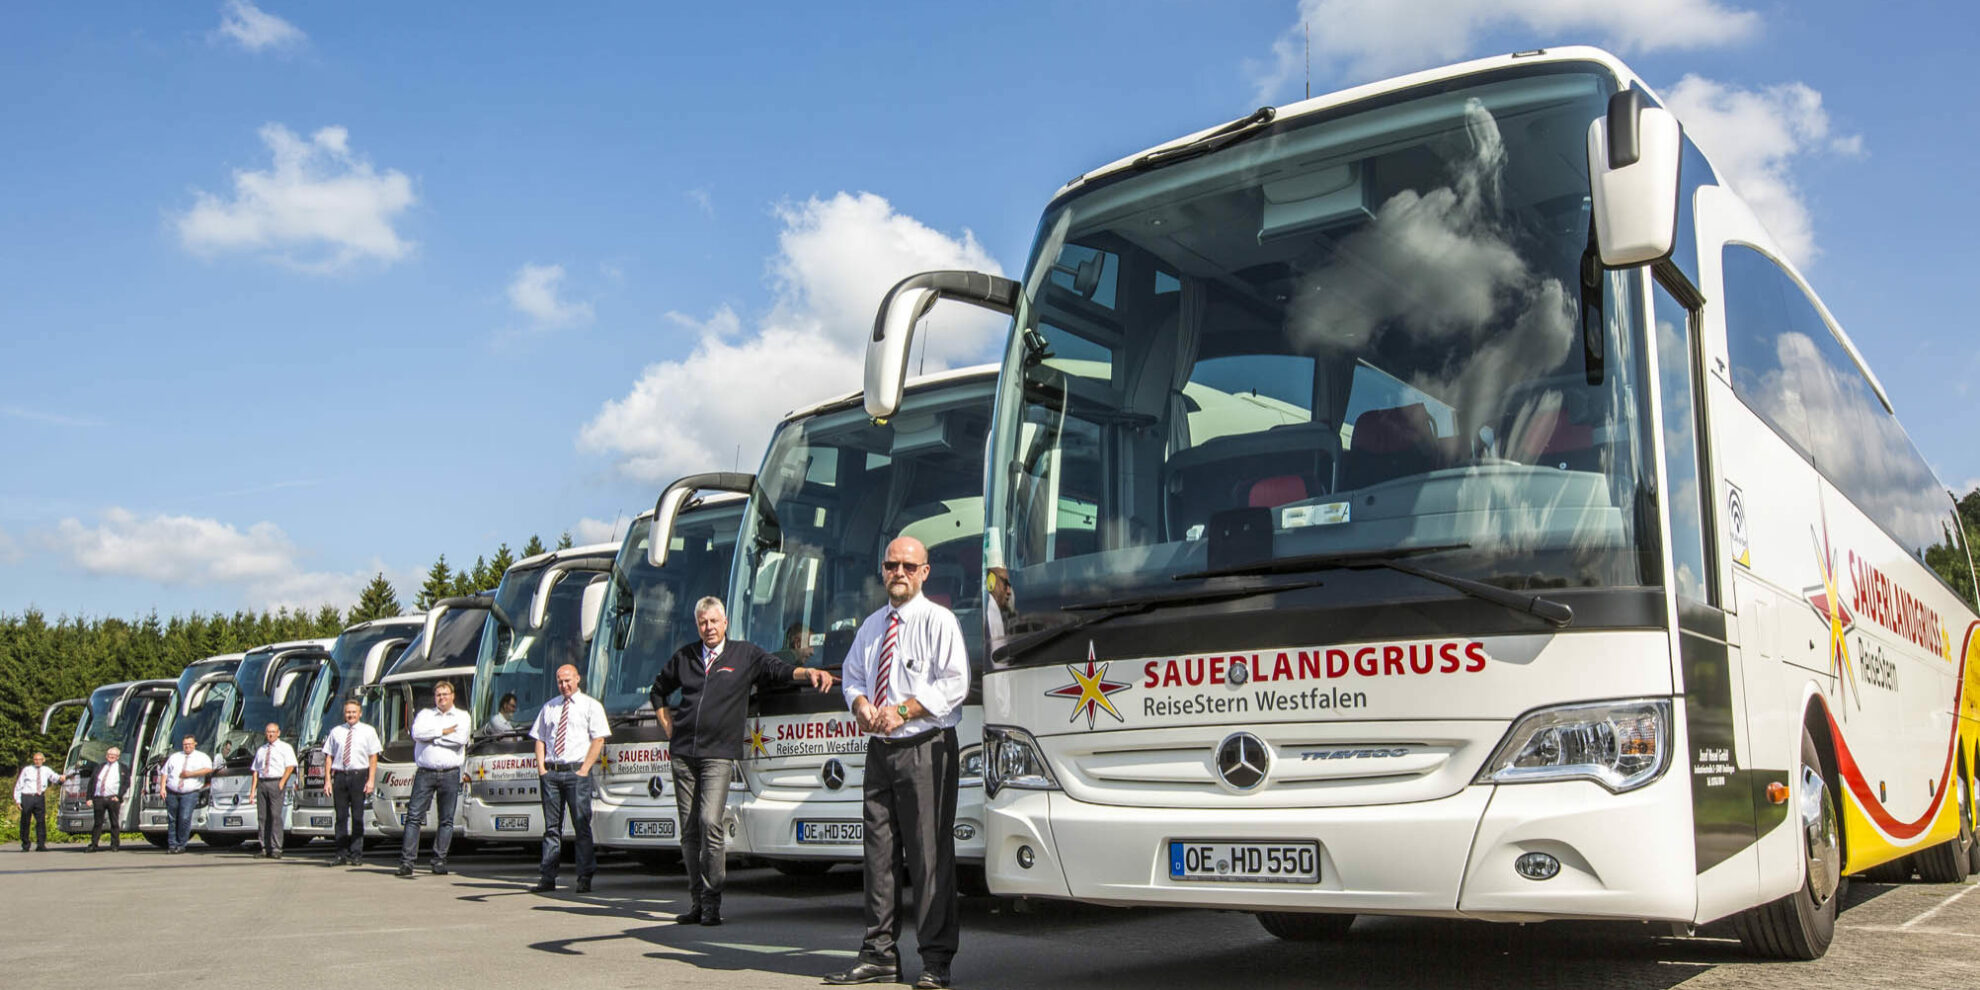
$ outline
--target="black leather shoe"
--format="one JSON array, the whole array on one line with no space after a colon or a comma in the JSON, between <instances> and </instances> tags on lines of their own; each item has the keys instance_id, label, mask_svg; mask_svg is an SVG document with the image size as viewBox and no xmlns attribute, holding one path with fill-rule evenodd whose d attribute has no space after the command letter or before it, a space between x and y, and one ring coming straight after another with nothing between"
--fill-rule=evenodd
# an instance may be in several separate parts
<instances>
[{"instance_id":1,"label":"black leather shoe","mask_svg":"<svg viewBox=\"0 0 1980 990\"><path fill-rule=\"evenodd\" d=\"M945 972L940 972L932 970L925 970L918 978L913 985L916 990L946 990L951 987L950 976Z\"/></svg>"},{"instance_id":2,"label":"black leather shoe","mask_svg":"<svg viewBox=\"0 0 1980 990\"><path fill-rule=\"evenodd\" d=\"M690 911L675 916L673 920L676 924L689 925L699 925L703 917L703 906L699 903L695 903Z\"/></svg>"},{"instance_id":3,"label":"black leather shoe","mask_svg":"<svg viewBox=\"0 0 1980 990\"><path fill-rule=\"evenodd\" d=\"M434 861L431 866L431 872L435 875L448 875L450 870L444 861Z\"/></svg>"},{"instance_id":4,"label":"black leather shoe","mask_svg":"<svg viewBox=\"0 0 1980 990\"><path fill-rule=\"evenodd\" d=\"M401 864L396 871L396 875L400 877L410 877L414 876L414 870L411 864Z\"/></svg>"},{"instance_id":5,"label":"black leather shoe","mask_svg":"<svg viewBox=\"0 0 1980 990\"><path fill-rule=\"evenodd\" d=\"M723 924L721 913L721 902L719 896L705 897L700 909L701 917L698 924L709 927L719 926Z\"/></svg>"},{"instance_id":6,"label":"black leather shoe","mask_svg":"<svg viewBox=\"0 0 1980 990\"><path fill-rule=\"evenodd\" d=\"M592 879L589 877L581 877L576 880L575 891L578 893L589 893L592 889Z\"/></svg>"},{"instance_id":7,"label":"black leather shoe","mask_svg":"<svg viewBox=\"0 0 1980 990\"><path fill-rule=\"evenodd\" d=\"M898 979L899 971L897 964L879 964L867 962L857 962L851 969L825 976L822 982L828 985L853 985L886 981L891 982Z\"/></svg>"},{"instance_id":8,"label":"black leather shoe","mask_svg":"<svg viewBox=\"0 0 1980 990\"><path fill-rule=\"evenodd\" d=\"M529 889L534 893L548 893L556 891L556 885L555 880L540 880Z\"/></svg>"},{"instance_id":9,"label":"black leather shoe","mask_svg":"<svg viewBox=\"0 0 1980 990\"><path fill-rule=\"evenodd\" d=\"M346 865L347 861L346 857L340 854L341 855L334 856L329 865L334 866L332 867Z\"/></svg>"}]
</instances>

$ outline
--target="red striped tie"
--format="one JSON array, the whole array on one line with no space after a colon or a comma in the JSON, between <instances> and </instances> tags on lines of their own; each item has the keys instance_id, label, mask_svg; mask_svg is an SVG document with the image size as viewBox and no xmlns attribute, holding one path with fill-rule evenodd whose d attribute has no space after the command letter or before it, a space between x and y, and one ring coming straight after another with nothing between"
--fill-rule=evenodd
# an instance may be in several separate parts
<instances>
[{"instance_id":1,"label":"red striped tie","mask_svg":"<svg viewBox=\"0 0 1980 990\"><path fill-rule=\"evenodd\" d=\"M570 708L570 699L566 698L560 706L560 716L554 739L554 747L553 760L561 761L565 746Z\"/></svg>"},{"instance_id":2,"label":"red striped tie","mask_svg":"<svg viewBox=\"0 0 1980 990\"><path fill-rule=\"evenodd\" d=\"M890 610L888 625L875 675L875 688L874 693L876 706L886 708L891 702L890 689L891 671L894 661L901 623L901 619L897 610Z\"/></svg>"}]
</instances>

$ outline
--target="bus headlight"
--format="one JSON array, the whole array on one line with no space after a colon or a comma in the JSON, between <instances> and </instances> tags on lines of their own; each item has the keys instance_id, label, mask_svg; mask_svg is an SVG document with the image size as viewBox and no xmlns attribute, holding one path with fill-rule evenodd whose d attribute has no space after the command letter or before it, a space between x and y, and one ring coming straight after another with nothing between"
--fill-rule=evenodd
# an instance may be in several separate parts
<instances>
[{"instance_id":1,"label":"bus headlight","mask_svg":"<svg viewBox=\"0 0 1980 990\"><path fill-rule=\"evenodd\" d=\"M1016 728L986 726L984 730L983 778L989 795L994 797L1004 787L1040 790L1057 790L1058 786L1036 742L1028 733Z\"/></svg>"},{"instance_id":2,"label":"bus headlight","mask_svg":"<svg viewBox=\"0 0 1980 990\"><path fill-rule=\"evenodd\" d=\"M963 748L959 755L959 786L964 787L984 786L984 776L985 763L984 756L984 746L979 744Z\"/></svg>"},{"instance_id":3,"label":"bus headlight","mask_svg":"<svg viewBox=\"0 0 1980 990\"><path fill-rule=\"evenodd\" d=\"M1671 705L1668 699L1635 699L1624 701L1569 705L1532 711L1517 721L1473 783L1505 784L1578 779L1591 780L1618 794L1657 780L1670 763Z\"/></svg>"}]
</instances>

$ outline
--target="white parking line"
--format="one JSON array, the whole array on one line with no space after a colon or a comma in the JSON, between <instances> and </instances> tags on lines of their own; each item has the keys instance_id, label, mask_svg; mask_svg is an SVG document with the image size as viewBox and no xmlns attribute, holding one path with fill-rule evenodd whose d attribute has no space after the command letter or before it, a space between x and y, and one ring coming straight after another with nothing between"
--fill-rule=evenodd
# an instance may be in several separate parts
<instances>
[{"instance_id":1,"label":"white parking line","mask_svg":"<svg viewBox=\"0 0 1980 990\"><path fill-rule=\"evenodd\" d=\"M1905 929L1909 929L1931 918L1975 889L1975 886L1966 886L1958 892L1946 898L1937 905L1900 926Z\"/></svg>"}]
</instances>

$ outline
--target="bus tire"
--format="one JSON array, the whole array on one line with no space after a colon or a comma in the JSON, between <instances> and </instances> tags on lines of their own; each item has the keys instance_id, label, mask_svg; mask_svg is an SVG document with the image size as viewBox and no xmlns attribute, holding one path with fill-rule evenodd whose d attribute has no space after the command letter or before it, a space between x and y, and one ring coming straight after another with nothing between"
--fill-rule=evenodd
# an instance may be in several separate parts
<instances>
[{"instance_id":1,"label":"bus tire","mask_svg":"<svg viewBox=\"0 0 1980 990\"><path fill-rule=\"evenodd\" d=\"M1920 879L1929 883L1957 883L1963 881L1972 871L1972 862L1975 845L1973 813L1970 786L1966 769L1962 766L1957 766L1953 796L1957 804L1959 816L1959 833L1951 839L1914 855Z\"/></svg>"},{"instance_id":2,"label":"bus tire","mask_svg":"<svg viewBox=\"0 0 1980 990\"><path fill-rule=\"evenodd\" d=\"M1801 737L1801 759L1795 778L1794 798L1790 807L1790 823L1800 829L1803 849L1803 883L1789 895L1734 916L1735 928L1747 951L1765 958L1810 960L1822 957L1833 940L1841 879L1840 823L1834 797L1827 785L1822 755L1805 726Z\"/></svg>"},{"instance_id":3,"label":"bus tire","mask_svg":"<svg viewBox=\"0 0 1980 990\"><path fill-rule=\"evenodd\" d=\"M1972 821L1980 828L1980 746L1976 746L1973 756L1968 763L1968 806ZM1976 840L1969 845L1969 873L1980 874L1980 835L1976 835Z\"/></svg>"},{"instance_id":4,"label":"bus tire","mask_svg":"<svg viewBox=\"0 0 1980 990\"><path fill-rule=\"evenodd\" d=\"M1269 934L1281 940L1299 942L1320 942L1334 940L1347 935L1356 917L1352 914L1310 913L1301 912L1258 912L1256 916L1260 924Z\"/></svg>"},{"instance_id":5,"label":"bus tire","mask_svg":"<svg viewBox=\"0 0 1980 990\"><path fill-rule=\"evenodd\" d=\"M771 864L775 871L788 877L813 877L822 876L832 869L835 863L829 860L774 860Z\"/></svg>"}]
</instances>

